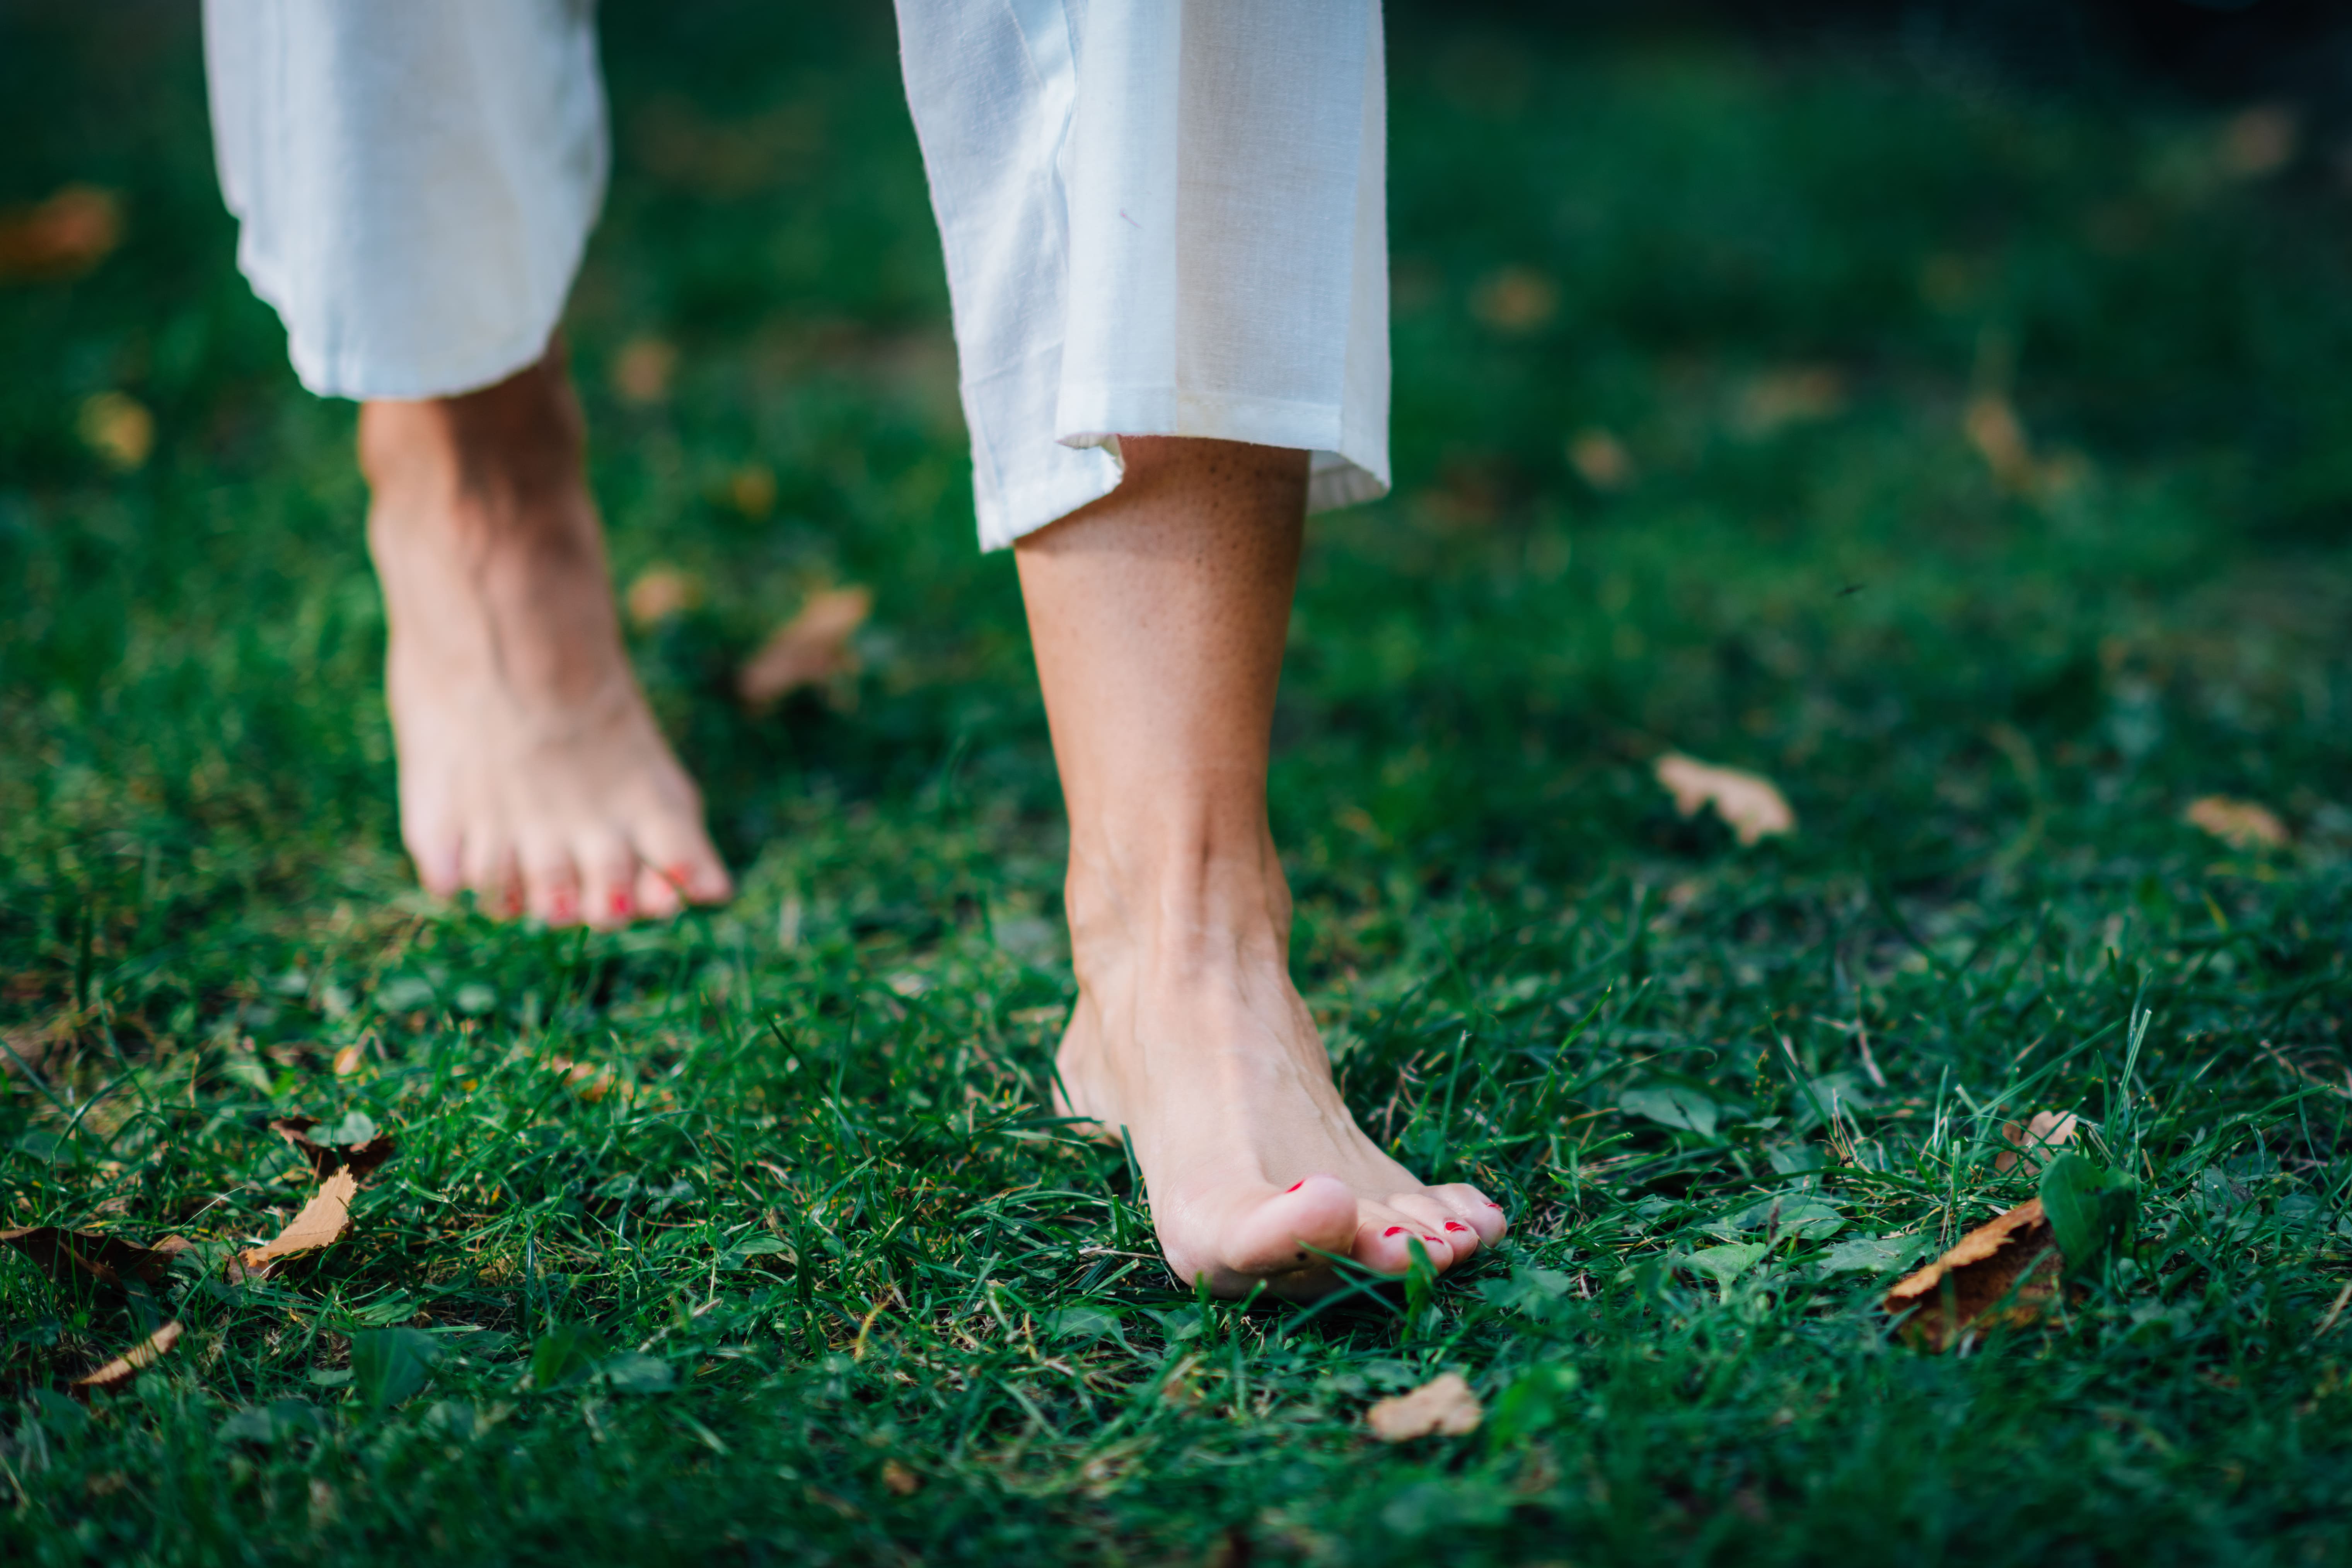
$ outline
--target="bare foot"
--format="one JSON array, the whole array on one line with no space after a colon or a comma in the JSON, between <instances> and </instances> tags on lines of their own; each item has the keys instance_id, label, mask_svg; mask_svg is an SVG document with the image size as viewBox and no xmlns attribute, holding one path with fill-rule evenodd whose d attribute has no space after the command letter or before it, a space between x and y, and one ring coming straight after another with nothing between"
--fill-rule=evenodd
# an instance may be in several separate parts
<instances>
[{"instance_id":1,"label":"bare foot","mask_svg":"<svg viewBox=\"0 0 2352 1568\"><path fill-rule=\"evenodd\" d=\"M1415 1237L1442 1271L1506 1232L1503 1209L1469 1184L1427 1185L1371 1143L1340 1100L1317 1027L1286 972L1287 896L1277 889L1276 918L1247 930L1182 909L1183 894L1116 900L1120 914L1145 914L1146 931L1086 934L1088 922L1073 912L1082 992L1056 1062L1066 1092L1056 1109L1129 1138L1146 1182L1155 1227L1171 1269L1188 1284L1205 1275L1213 1294L1239 1296L1262 1279L1276 1294L1304 1300L1340 1283L1324 1252L1391 1274L1405 1271Z\"/></svg>"},{"instance_id":2,"label":"bare foot","mask_svg":"<svg viewBox=\"0 0 2352 1568\"><path fill-rule=\"evenodd\" d=\"M700 797L655 724L623 649L597 516L582 472L583 422L558 349L539 363L494 387L452 399L366 404L360 423L360 458L373 493L367 534L388 607L387 691L398 754L402 834L425 888L445 897L467 887L492 911L605 927L730 897L732 885L704 830Z\"/></svg>"},{"instance_id":3,"label":"bare foot","mask_svg":"<svg viewBox=\"0 0 2352 1568\"><path fill-rule=\"evenodd\" d=\"M1271 717L1300 544L1307 454L1213 440L1126 437L1124 481L1114 493L1021 542L1017 557L1072 831L1067 898L1080 998L1059 1056L1063 1111L1131 1138L1165 1257L1178 1277L1235 1296L1263 1280L1284 1296L1312 1297L1339 1283L1326 1252L1390 1274L1406 1269L1414 1238L1442 1269L1504 1234L1504 1213L1474 1187L1427 1185L1379 1150L1355 1125L1334 1088L1327 1054L1286 968L1291 902L1267 826L1265 790Z\"/></svg>"}]
</instances>

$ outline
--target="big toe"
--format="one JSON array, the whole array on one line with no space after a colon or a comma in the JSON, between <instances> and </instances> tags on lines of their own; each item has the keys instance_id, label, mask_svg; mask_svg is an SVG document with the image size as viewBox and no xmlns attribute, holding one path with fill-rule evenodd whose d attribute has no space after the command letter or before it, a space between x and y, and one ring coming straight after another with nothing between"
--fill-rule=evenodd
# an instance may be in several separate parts
<instances>
[{"instance_id":1,"label":"big toe","mask_svg":"<svg viewBox=\"0 0 2352 1568\"><path fill-rule=\"evenodd\" d=\"M1234 1294L1262 1279L1278 1281L1284 1277L1318 1273L1328 1268L1328 1258L1349 1256L1357 1227L1358 1202L1349 1185L1333 1176L1317 1173L1279 1193L1269 1190L1246 1196L1223 1224L1217 1268L1211 1270L1213 1289Z\"/></svg>"}]
</instances>

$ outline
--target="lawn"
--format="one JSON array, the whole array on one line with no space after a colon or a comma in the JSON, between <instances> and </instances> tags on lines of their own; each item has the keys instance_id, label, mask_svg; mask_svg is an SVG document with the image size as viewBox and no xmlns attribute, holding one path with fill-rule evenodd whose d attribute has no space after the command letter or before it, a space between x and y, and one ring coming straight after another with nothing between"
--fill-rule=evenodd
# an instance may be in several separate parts
<instances>
[{"instance_id":1,"label":"lawn","mask_svg":"<svg viewBox=\"0 0 2352 1568\"><path fill-rule=\"evenodd\" d=\"M1125 1155L1068 1136L1043 1099L1072 984L1059 920L1060 809L1009 560L976 553L941 272L883 7L611 5L615 186L568 321L637 661L743 885L725 910L611 935L499 924L420 898L400 857L350 407L300 393L214 191L192 6L0 7L0 205L86 183L118 194L121 242L88 271L0 287L0 1221L192 1243L145 1282L0 1254L0 1553L12 1562L1560 1562L2329 1563L2352 1561L2352 217L2327 152L2294 126L2123 82L2077 99L1866 42L1763 49L1699 27L1654 37L1399 6L1391 17L1397 494L1315 522L1277 727L1274 814L1298 900L1296 967L1364 1125L1428 1176L1477 1181L1512 1211L1513 1237L1459 1272L1307 1307L1202 1301L1171 1284ZM2137 1228L2071 1294L1934 1352L1895 1332L1879 1303L1897 1274L2037 1190L2004 1125L2074 1111L2084 1152L2137 1181ZM870 588L854 671L752 714L733 695L739 661L816 594ZM271 1120L302 1116L332 1161L387 1136L337 1245L250 1274L231 1255L277 1234L320 1184ZM1652 768L1669 751L1770 777L1798 828L1745 846L1715 816L1680 816ZM1450 1371L1485 1405L1476 1431L1382 1443L1367 1409ZM82 1401L67 1385L170 1321L182 1333L144 1376ZM2212 796L2268 808L2231 841L2184 819Z\"/></svg>"}]
</instances>

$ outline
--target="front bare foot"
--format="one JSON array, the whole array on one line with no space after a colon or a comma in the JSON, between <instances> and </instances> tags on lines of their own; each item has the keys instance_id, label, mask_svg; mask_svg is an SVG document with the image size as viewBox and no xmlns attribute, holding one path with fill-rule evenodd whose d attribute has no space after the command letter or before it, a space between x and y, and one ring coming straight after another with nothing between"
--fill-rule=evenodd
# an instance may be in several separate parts
<instances>
[{"instance_id":1,"label":"front bare foot","mask_svg":"<svg viewBox=\"0 0 2352 1568\"><path fill-rule=\"evenodd\" d=\"M452 399L366 404L360 425L360 457L373 493L367 533L388 606L387 692L398 754L402 834L426 889L445 896L470 887L488 910L607 926L728 898L732 885L704 829L700 796L657 729L623 649L598 520L583 478L582 419L557 350L539 364L492 388Z\"/></svg>"},{"instance_id":2,"label":"front bare foot","mask_svg":"<svg viewBox=\"0 0 2352 1568\"><path fill-rule=\"evenodd\" d=\"M1236 922L1184 905L1193 900L1169 888L1111 901L1122 915L1144 914L1144 931L1087 930L1128 921L1073 915L1082 994L1056 1061L1065 1091L1059 1110L1129 1138L1147 1186L1155 1227L1171 1269L1188 1284L1204 1277L1215 1295L1240 1296L1262 1279L1278 1295L1305 1300L1340 1283L1327 1253L1390 1275L1405 1271L1415 1238L1442 1271L1506 1231L1503 1209L1470 1184L1427 1185L1370 1142L1340 1100L1318 1030L1286 967L1286 895L1264 896L1265 878L1253 874L1260 897L1213 901L1273 910L1271 919ZM1270 842L1263 861L1276 879Z\"/></svg>"}]
</instances>

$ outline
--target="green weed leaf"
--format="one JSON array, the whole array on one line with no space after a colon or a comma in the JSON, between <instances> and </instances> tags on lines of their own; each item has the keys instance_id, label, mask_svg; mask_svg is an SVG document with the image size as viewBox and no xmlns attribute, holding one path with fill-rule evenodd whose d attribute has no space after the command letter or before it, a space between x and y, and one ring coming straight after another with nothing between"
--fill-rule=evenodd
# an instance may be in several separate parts
<instances>
[{"instance_id":1,"label":"green weed leaf","mask_svg":"<svg viewBox=\"0 0 2352 1568\"><path fill-rule=\"evenodd\" d=\"M433 1365L438 1358L438 1346L429 1334L408 1327L357 1331L352 1337L352 1383L359 1397L373 1413L391 1409L420 1392L430 1380Z\"/></svg>"},{"instance_id":2,"label":"green weed leaf","mask_svg":"<svg viewBox=\"0 0 2352 1568\"><path fill-rule=\"evenodd\" d=\"M2072 1151L2059 1155L2043 1172L2039 1194L2071 1279L2103 1274L2110 1262L2129 1246L2137 1217L2139 1188L2134 1180Z\"/></svg>"}]
</instances>

